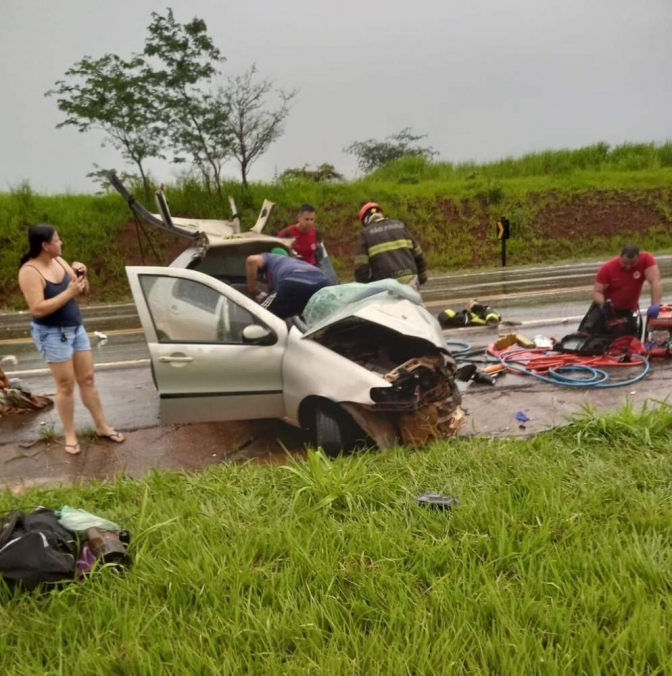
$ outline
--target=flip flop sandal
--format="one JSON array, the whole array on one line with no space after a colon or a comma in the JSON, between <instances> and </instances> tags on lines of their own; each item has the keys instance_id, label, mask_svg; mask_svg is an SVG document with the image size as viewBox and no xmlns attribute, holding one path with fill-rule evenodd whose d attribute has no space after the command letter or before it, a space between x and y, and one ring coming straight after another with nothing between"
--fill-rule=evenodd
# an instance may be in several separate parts
<instances>
[{"instance_id":1,"label":"flip flop sandal","mask_svg":"<svg viewBox=\"0 0 672 676\"><path fill-rule=\"evenodd\" d=\"M101 434L95 433L98 439L110 441L114 443L123 443L125 440L125 438L121 438L121 434L117 431L113 431L112 433L108 435Z\"/></svg>"},{"instance_id":2,"label":"flip flop sandal","mask_svg":"<svg viewBox=\"0 0 672 676\"><path fill-rule=\"evenodd\" d=\"M81 453L81 448L79 443L74 443L76 444L64 444L65 452L71 455L77 455ZM72 450L67 450L69 449L74 449Z\"/></svg>"}]
</instances>

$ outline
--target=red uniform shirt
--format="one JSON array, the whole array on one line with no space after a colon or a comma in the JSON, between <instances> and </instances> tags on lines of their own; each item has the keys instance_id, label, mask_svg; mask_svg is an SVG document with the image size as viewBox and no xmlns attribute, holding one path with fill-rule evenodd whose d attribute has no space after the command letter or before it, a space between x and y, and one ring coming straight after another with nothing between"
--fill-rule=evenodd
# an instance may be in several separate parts
<instances>
[{"instance_id":1,"label":"red uniform shirt","mask_svg":"<svg viewBox=\"0 0 672 676\"><path fill-rule=\"evenodd\" d=\"M295 238L293 249L303 260L313 265L317 264L315 254L318 243L317 232L315 228L310 228L305 234L299 230L296 223L280 231L278 236L282 238Z\"/></svg>"},{"instance_id":2,"label":"red uniform shirt","mask_svg":"<svg viewBox=\"0 0 672 676\"><path fill-rule=\"evenodd\" d=\"M616 257L603 264L597 273L596 282L605 285L604 295L606 300L611 300L615 310L636 310L645 278L645 270L657 264L655 259L649 252L640 252L636 265L629 269L625 269L621 266L620 257Z\"/></svg>"}]
</instances>

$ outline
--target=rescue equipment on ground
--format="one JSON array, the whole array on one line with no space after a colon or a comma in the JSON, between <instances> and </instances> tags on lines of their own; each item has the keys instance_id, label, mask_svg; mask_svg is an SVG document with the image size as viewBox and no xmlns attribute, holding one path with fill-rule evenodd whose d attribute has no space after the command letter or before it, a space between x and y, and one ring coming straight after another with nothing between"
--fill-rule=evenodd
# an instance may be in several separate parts
<instances>
[{"instance_id":1,"label":"rescue equipment on ground","mask_svg":"<svg viewBox=\"0 0 672 676\"><path fill-rule=\"evenodd\" d=\"M442 328L456 328L468 326L498 326L501 321L501 315L492 310L489 306L476 300L473 300L468 302L463 310L457 311L448 307L436 316Z\"/></svg>"},{"instance_id":2,"label":"rescue equipment on ground","mask_svg":"<svg viewBox=\"0 0 672 676\"><path fill-rule=\"evenodd\" d=\"M661 358L672 357L672 304L661 304L657 317L647 317L644 332L644 343L648 351L651 358Z\"/></svg>"}]
</instances>

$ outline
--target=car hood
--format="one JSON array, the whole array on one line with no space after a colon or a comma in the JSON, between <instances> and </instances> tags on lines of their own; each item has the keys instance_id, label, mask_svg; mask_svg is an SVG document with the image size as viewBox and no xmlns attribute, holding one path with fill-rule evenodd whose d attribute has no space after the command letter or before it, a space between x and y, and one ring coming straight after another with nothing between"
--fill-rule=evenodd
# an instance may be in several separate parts
<instances>
[{"instance_id":1,"label":"car hood","mask_svg":"<svg viewBox=\"0 0 672 676\"><path fill-rule=\"evenodd\" d=\"M381 292L345 306L326 317L314 326L310 327L304 334L303 338L317 339L330 328L338 324L360 320L380 325L403 335L417 338L428 341L442 351L447 352L446 341L439 323L422 304L406 298L402 298L386 291Z\"/></svg>"}]
</instances>

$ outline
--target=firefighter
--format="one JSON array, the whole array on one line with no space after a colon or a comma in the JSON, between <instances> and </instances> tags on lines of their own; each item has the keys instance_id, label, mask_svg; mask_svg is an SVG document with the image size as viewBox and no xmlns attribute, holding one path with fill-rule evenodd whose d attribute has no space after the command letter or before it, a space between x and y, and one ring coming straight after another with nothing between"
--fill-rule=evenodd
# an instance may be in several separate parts
<instances>
[{"instance_id":1,"label":"firefighter","mask_svg":"<svg viewBox=\"0 0 672 676\"><path fill-rule=\"evenodd\" d=\"M357 282L367 283L384 279L394 279L402 283L408 284L417 290L427 281L426 259L420 246L402 221L386 218L380 206L374 202L368 202L360 209L359 218L363 226L359 236L355 259L355 277Z\"/></svg>"}]
</instances>

